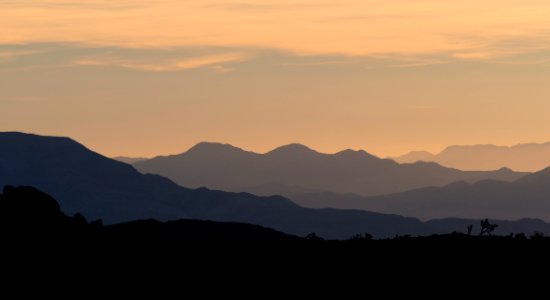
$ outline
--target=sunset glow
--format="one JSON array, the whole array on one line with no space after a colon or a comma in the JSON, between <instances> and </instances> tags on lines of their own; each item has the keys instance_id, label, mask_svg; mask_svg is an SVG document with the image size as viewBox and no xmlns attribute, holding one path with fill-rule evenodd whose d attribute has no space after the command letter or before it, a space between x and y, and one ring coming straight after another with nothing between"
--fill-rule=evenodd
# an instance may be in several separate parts
<instances>
[{"instance_id":1,"label":"sunset glow","mask_svg":"<svg viewBox=\"0 0 550 300\"><path fill-rule=\"evenodd\" d=\"M127 1L0 0L0 129L70 136L106 155L148 156L181 152L200 141L220 141L260 152L291 142L303 143L324 152L333 152L346 148L361 148L380 156L397 155L415 149L438 151L447 145L488 143L510 145L522 142L542 142L550 140L549 102L550 92L550 2L537 0L462 0L414 0L270 1L189 0Z\"/></svg>"}]
</instances>

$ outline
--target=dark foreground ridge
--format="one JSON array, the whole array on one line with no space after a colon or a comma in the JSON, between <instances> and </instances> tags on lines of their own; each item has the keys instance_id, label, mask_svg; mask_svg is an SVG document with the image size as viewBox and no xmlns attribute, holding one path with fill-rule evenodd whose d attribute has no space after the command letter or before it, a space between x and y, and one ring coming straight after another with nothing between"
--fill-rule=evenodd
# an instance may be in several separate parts
<instances>
[{"instance_id":1,"label":"dark foreground ridge","mask_svg":"<svg viewBox=\"0 0 550 300\"><path fill-rule=\"evenodd\" d=\"M529 237L522 233L505 236L490 236L495 226L485 221L489 229L481 236L476 233L465 234L459 233L415 237L409 236L397 236L391 239L374 239L368 234L354 236L346 240L326 240L312 233L305 237L298 237L260 226L240 223L204 221L183 219L174 221L162 222L151 219L134 221L105 226L100 219L89 223L82 215L78 213L71 217L64 214L56 200L50 196L32 187L22 187L6 186L0 196L0 231L4 237L26 240L81 241L108 243L141 243L153 245L172 245L190 242L239 242L252 241L297 242L310 245L344 245L348 247L363 247L384 246L398 247L404 245L438 244L442 246L447 244L480 245L520 245L533 243L550 245L550 238L541 233L537 233Z\"/></svg>"},{"instance_id":2,"label":"dark foreground ridge","mask_svg":"<svg viewBox=\"0 0 550 300\"><path fill-rule=\"evenodd\" d=\"M513 236L480 236L461 234L436 235L425 237L400 237L389 239L376 240L367 235L357 236L346 241L324 240L311 235L307 238L292 236L259 226L237 223L185 220L162 222L152 220L136 221L106 226L100 221L88 222L79 213L71 217L64 214L54 199L34 188L6 186L0 196L0 237L4 271L13 274L22 272L27 277L29 270L48 270L41 276L51 276L50 271L59 269L76 281L81 281L84 274L95 274L118 283L121 277L142 280L147 287L156 281L176 280L179 288L182 279L177 276L190 276L199 282L208 278L208 283L218 280L225 282L247 278L269 283L265 278L282 274L299 282L302 278L312 276L327 276L331 281L335 274L356 274L361 271L382 281L397 276L406 282L418 275L418 270L430 269L433 274L458 274L478 269L508 272L510 267L523 268L544 263L550 248L550 239L538 234L530 238L521 235Z\"/></svg>"},{"instance_id":3,"label":"dark foreground ridge","mask_svg":"<svg viewBox=\"0 0 550 300\"><path fill-rule=\"evenodd\" d=\"M470 271L477 268L507 271L510 267L521 268L544 263L550 250L550 239L540 235L529 237L520 234L513 236L481 236L456 233L423 237L410 237L406 236L377 240L365 235L342 241L321 239L312 234L305 238L289 235L260 226L237 223L185 220L162 222L151 220L135 221L106 226L100 221L88 222L79 213L71 217L64 214L54 199L32 187L16 187L8 186L0 196L0 233L3 258L11 258L4 263L14 264L15 272L40 269L49 270L63 268L77 274L96 272L118 281L119 273L132 277L153 279L158 274L170 274L174 271L199 278L210 278L215 274L226 280L235 277L235 271L244 272L246 276L257 279L258 274L272 276L286 272L286 276L301 276L305 274L332 276L329 270L354 270L366 272L375 277L388 278L395 275L398 269L402 278L415 278L417 270L430 268L434 274L449 273L457 274L458 270ZM305 273L294 273L290 270L300 270Z\"/></svg>"},{"instance_id":4,"label":"dark foreground ridge","mask_svg":"<svg viewBox=\"0 0 550 300\"><path fill-rule=\"evenodd\" d=\"M56 240L81 241L89 239L99 242L134 242L138 241L152 243L175 243L189 241L284 241L302 240L300 238L259 226L239 223L219 222L192 220L182 220L163 222L151 219L128 222L106 226L103 226L101 219L89 223L82 215L77 213L72 217L65 215L61 210L57 201L48 195L32 187L20 187L6 186L0 196L0 231L6 236L19 239L47 239Z\"/></svg>"}]
</instances>

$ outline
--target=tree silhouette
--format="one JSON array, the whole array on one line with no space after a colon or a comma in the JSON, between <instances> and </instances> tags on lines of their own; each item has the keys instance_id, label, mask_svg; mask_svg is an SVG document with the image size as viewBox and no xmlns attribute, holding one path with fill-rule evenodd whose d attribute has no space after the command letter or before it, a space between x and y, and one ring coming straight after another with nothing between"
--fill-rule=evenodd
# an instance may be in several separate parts
<instances>
[{"instance_id":1,"label":"tree silhouette","mask_svg":"<svg viewBox=\"0 0 550 300\"><path fill-rule=\"evenodd\" d=\"M531 240L544 240L545 236L545 234L543 232L535 231L533 235L531 236Z\"/></svg>"},{"instance_id":2,"label":"tree silhouette","mask_svg":"<svg viewBox=\"0 0 550 300\"><path fill-rule=\"evenodd\" d=\"M470 235L471 235L473 229L473 225L470 224L467 228L467 234Z\"/></svg>"},{"instance_id":3,"label":"tree silhouette","mask_svg":"<svg viewBox=\"0 0 550 300\"><path fill-rule=\"evenodd\" d=\"M491 224L488 219L485 219L481 221L481 229L480 236L483 236L484 234L491 235L491 233L499 226L496 224Z\"/></svg>"},{"instance_id":4,"label":"tree silhouette","mask_svg":"<svg viewBox=\"0 0 550 300\"><path fill-rule=\"evenodd\" d=\"M307 240L318 241L324 241L324 239L318 236L317 235L317 234L313 232L313 233L308 234L306 237Z\"/></svg>"}]
</instances>

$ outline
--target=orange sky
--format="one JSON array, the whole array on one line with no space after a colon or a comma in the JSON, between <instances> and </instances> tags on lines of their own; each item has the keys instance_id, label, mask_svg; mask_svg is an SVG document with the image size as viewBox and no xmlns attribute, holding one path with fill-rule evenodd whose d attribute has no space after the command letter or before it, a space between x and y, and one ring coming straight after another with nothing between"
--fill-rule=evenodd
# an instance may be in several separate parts
<instances>
[{"instance_id":1,"label":"orange sky","mask_svg":"<svg viewBox=\"0 0 550 300\"><path fill-rule=\"evenodd\" d=\"M550 2L539 0L433 0L249 1L207 0L109 1L20 0L0 2L0 109L4 115L0 120L0 129L72 136L103 154L145 156L180 152L202 140L226 142L261 152L285 143L300 142L322 151L332 152L345 148L362 148L379 155L395 155L415 149L437 151L449 144L542 142L550 140L550 122L545 113L550 109L549 65L550 55Z\"/></svg>"},{"instance_id":2,"label":"orange sky","mask_svg":"<svg viewBox=\"0 0 550 300\"><path fill-rule=\"evenodd\" d=\"M520 51L522 47L545 47L544 36L548 34L549 25L550 2L542 0L425 0L421 1L403 0L345 0L335 1L317 0L301 1L279 0L245 1L223 0L160 0L154 1L132 0L127 1L81 0L77 2L62 0L20 0L0 2L0 40L5 43L68 41L96 45L111 45L135 47L167 47L197 45L222 45L276 48L304 54L333 53L350 55L451 52L454 56L468 58L486 58L506 55ZM512 48L495 46L494 42L515 37L538 40L531 43Z\"/></svg>"}]
</instances>

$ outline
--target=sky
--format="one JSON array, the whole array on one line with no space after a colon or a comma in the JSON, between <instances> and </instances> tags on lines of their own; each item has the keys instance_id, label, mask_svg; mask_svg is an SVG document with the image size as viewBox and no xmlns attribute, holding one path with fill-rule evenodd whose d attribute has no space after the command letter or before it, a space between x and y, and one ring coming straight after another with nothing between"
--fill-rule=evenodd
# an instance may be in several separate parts
<instances>
[{"instance_id":1,"label":"sky","mask_svg":"<svg viewBox=\"0 0 550 300\"><path fill-rule=\"evenodd\" d=\"M297 142L328 153L348 148L365 150L380 156L394 156L413 150L438 151L451 144L510 144L550 141L550 16L550 2L546 0L338 0L279 1L175 0L64 1L60 0L0 0L0 131L19 131L50 135L70 136L96 151L109 156L151 156L182 152L200 141L224 142L258 152L266 152L280 145Z\"/></svg>"}]
</instances>

